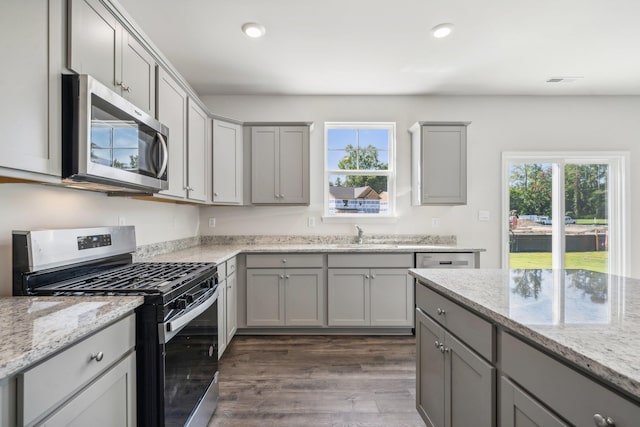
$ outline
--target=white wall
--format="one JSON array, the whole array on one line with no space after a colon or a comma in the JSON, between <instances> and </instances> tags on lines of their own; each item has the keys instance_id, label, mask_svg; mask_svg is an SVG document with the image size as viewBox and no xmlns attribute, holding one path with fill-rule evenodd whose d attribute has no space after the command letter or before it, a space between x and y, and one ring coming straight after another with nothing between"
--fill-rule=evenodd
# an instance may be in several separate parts
<instances>
[{"instance_id":1,"label":"white wall","mask_svg":"<svg viewBox=\"0 0 640 427\"><path fill-rule=\"evenodd\" d=\"M210 207L201 209L201 223L207 224L207 217L216 217L217 228L202 227L202 234L356 234L352 224L324 224L319 221L315 228L307 227L307 216L321 217L323 210L323 122L328 121L391 121L397 123L397 213L400 219L394 224L364 224L367 233L403 233L456 234L460 245L485 248L487 252L481 255L482 267L500 267L501 173L501 152L521 150L618 150L631 152L631 213L639 212L640 197L637 190L640 184L640 130L637 125L640 115L640 97L437 97L317 96L211 96L202 98L210 110L218 114L246 121L314 121L316 127L311 136L311 205L306 207ZM418 120L471 121L468 131L468 205L452 207L410 207L410 141L407 129ZM631 225L631 258L640 251L640 228ZM490 210L490 222L477 222L478 210ZM431 217L440 217L440 228L431 228ZM629 274L640 278L640 266L635 264Z\"/></svg>"},{"instance_id":2,"label":"white wall","mask_svg":"<svg viewBox=\"0 0 640 427\"><path fill-rule=\"evenodd\" d=\"M137 244L142 245L196 236L199 234L199 222L198 207L194 206L109 197L103 194L34 184L0 184L0 296L11 295L11 230L89 227L94 226L117 225L120 217L124 218L127 225L136 225Z\"/></svg>"}]
</instances>

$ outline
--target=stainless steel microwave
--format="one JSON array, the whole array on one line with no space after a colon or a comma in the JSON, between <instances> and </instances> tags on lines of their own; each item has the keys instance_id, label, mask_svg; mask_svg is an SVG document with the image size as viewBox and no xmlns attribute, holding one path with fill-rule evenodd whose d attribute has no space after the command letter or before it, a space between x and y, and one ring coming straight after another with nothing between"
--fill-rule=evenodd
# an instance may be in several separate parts
<instances>
[{"instance_id":1,"label":"stainless steel microwave","mask_svg":"<svg viewBox=\"0 0 640 427\"><path fill-rule=\"evenodd\" d=\"M168 188L168 128L148 114L88 75L62 75L62 180L65 185L99 191L115 193L154 193Z\"/></svg>"}]
</instances>

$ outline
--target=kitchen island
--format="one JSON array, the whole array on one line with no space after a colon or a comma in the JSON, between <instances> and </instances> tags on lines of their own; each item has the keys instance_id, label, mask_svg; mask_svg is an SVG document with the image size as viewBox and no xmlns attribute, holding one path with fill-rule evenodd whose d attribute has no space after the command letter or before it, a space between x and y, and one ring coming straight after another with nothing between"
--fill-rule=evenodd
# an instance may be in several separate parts
<instances>
[{"instance_id":1,"label":"kitchen island","mask_svg":"<svg viewBox=\"0 0 640 427\"><path fill-rule=\"evenodd\" d=\"M444 339L437 338L438 345L423 346L422 352L434 347L442 355L448 378L461 379L454 374L457 349L467 351L465 360L476 362L477 371L484 381L474 384L492 398L484 410L486 423L476 425L518 425L523 416L540 425L596 425L637 426L640 420L640 280L580 270L467 270L413 269L409 272L416 280L416 335L424 341L444 333ZM428 425L438 425L440 402L433 403L433 390L419 390L430 387L422 381L418 374L417 408ZM443 420L465 410L461 402L448 402L442 410ZM421 360L420 342L418 348L418 372L426 359ZM457 384L448 384L449 390L455 390ZM429 374L427 367L423 365L422 374ZM473 389L473 382L464 386Z\"/></svg>"}]
</instances>

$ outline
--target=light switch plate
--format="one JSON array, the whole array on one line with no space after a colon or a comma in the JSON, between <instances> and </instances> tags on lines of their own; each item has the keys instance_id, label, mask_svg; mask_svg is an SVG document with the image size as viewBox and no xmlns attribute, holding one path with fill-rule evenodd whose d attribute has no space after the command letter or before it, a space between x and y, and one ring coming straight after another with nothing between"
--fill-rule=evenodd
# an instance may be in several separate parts
<instances>
[{"instance_id":1,"label":"light switch plate","mask_svg":"<svg viewBox=\"0 0 640 427\"><path fill-rule=\"evenodd\" d=\"M438 217L432 217L431 219L431 223L432 227L436 228L440 226L440 218Z\"/></svg>"},{"instance_id":2,"label":"light switch plate","mask_svg":"<svg viewBox=\"0 0 640 427\"><path fill-rule=\"evenodd\" d=\"M316 225L316 218L313 216L309 216L308 219L308 227L315 227Z\"/></svg>"}]
</instances>

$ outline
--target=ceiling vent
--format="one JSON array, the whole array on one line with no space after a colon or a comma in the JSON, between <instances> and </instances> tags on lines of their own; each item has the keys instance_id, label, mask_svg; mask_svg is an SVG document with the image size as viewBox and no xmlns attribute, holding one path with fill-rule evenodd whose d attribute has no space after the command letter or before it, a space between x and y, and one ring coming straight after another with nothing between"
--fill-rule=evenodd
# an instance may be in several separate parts
<instances>
[{"instance_id":1,"label":"ceiling vent","mask_svg":"<svg viewBox=\"0 0 640 427\"><path fill-rule=\"evenodd\" d=\"M550 83L571 83L583 78L585 77L581 76L565 76L563 77L552 77L550 78L545 82Z\"/></svg>"}]
</instances>

